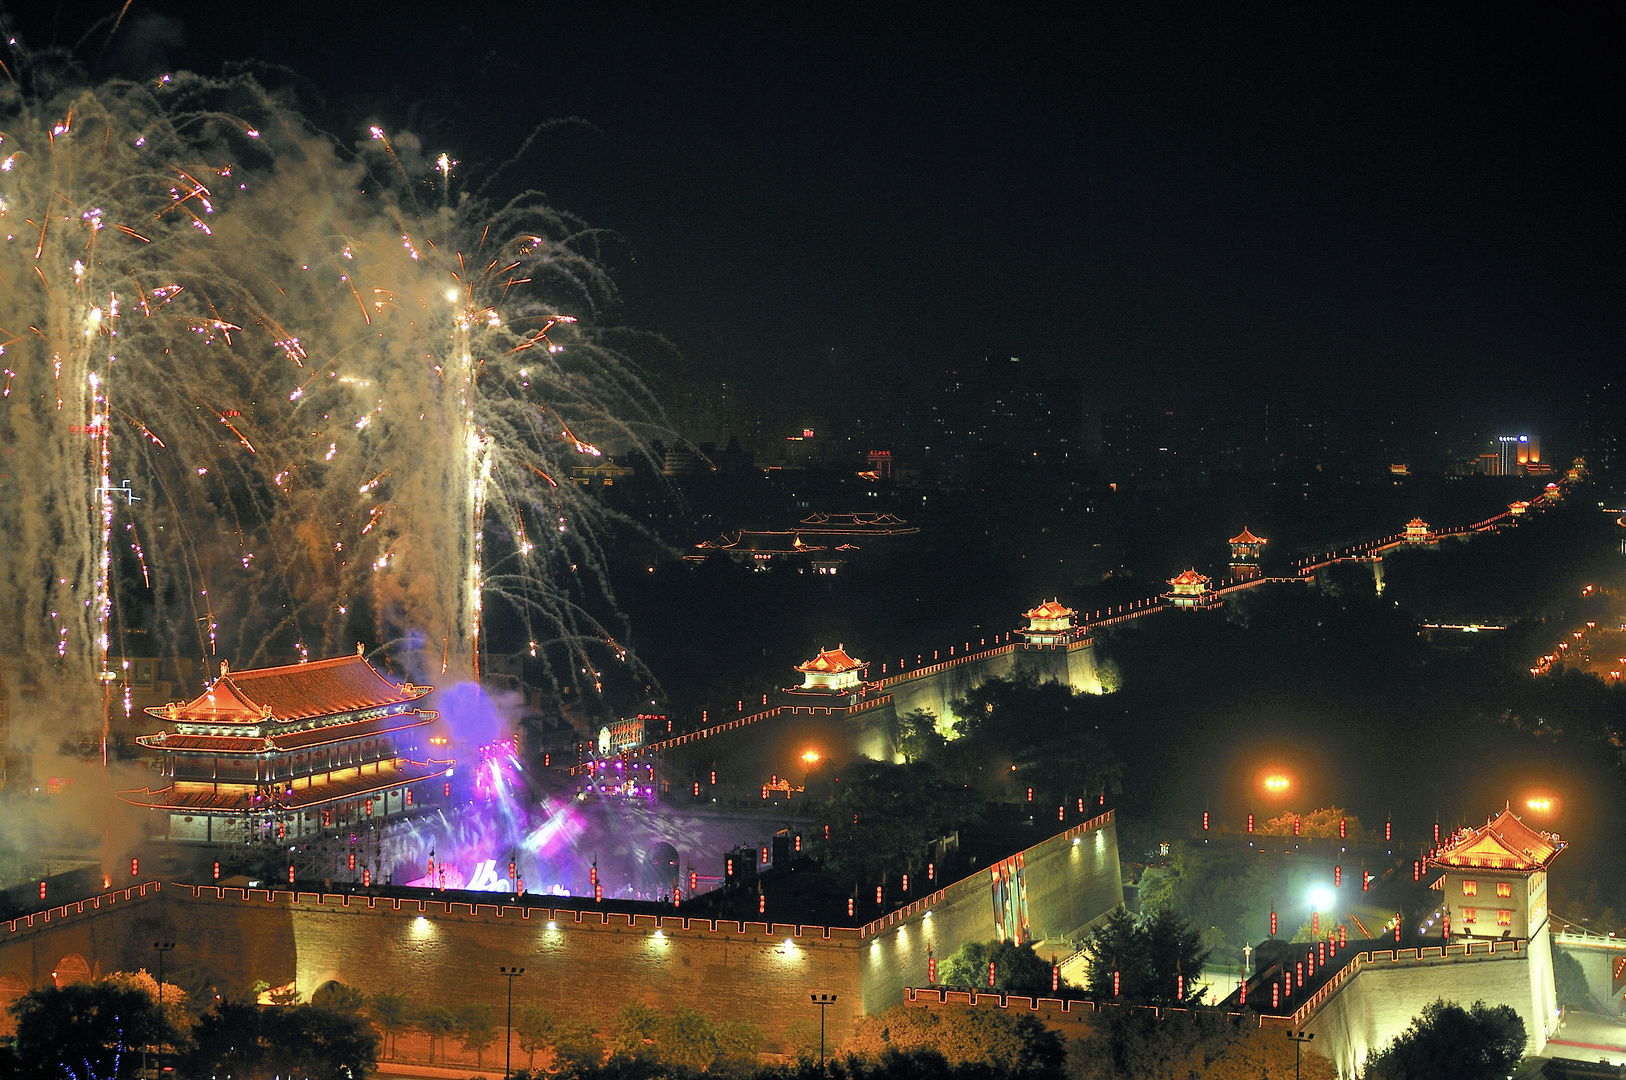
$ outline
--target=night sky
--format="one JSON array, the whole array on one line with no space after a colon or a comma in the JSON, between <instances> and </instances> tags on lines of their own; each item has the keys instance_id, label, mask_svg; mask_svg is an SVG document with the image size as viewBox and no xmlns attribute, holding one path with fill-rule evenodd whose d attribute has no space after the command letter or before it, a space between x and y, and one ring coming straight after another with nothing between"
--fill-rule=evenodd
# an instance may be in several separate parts
<instances>
[{"instance_id":1,"label":"night sky","mask_svg":"<svg viewBox=\"0 0 1626 1080\"><path fill-rule=\"evenodd\" d=\"M620 238L612 249L628 323L669 335L699 373L726 373L771 395L835 385L905 392L920 379L988 352L1078 373L1103 407L1148 400L1225 402L1264 393L1427 423L1460 414L1469 425L1566 424L1582 384L1615 368L1622 339L1622 84L1618 29L1599 12L1530 7L1386 13L1372 5L1171 5L948 9L755 5L665 5L660 15L614 5L329 3L207 4L135 0L110 48L99 50L118 3L1 5L33 45L83 43L106 72L147 75L176 66L217 73L224 62L250 60L294 68L322 93L321 123L352 142L375 120L451 151L477 181L513 152L540 121L574 116L589 123L548 131L491 188L505 196L528 186Z\"/></svg>"}]
</instances>

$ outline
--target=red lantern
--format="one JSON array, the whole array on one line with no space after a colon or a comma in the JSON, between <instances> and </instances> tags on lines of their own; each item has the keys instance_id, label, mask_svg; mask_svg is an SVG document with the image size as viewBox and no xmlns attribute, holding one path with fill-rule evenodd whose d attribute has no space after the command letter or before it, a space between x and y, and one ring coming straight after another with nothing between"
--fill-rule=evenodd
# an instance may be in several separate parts
<instances>
[{"instance_id":1,"label":"red lantern","mask_svg":"<svg viewBox=\"0 0 1626 1080\"><path fill-rule=\"evenodd\" d=\"M1317 961L1324 965L1326 961L1326 941L1319 941L1317 944Z\"/></svg>"},{"instance_id":2,"label":"red lantern","mask_svg":"<svg viewBox=\"0 0 1626 1080\"><path fill-rule=\"evenodd\" d=\"M729 858L726 862L726 876L732 878L734 874L734 866L733 859ZM596 882L596 868L593 873Z\"/></svg>"},{"instance_id":3,"label":"red lantern","mask_svg":"<svg viewBox=\"0 0 1626 1080\"><path fill-rule=\"evenodd\" d=\"M1434 843L1437 847L1440 842L1440 827L1438 821L1434 825Z\"/></svg>"},{"instance_id":4,"label":"red lantern","mask_svg":"<svg viewBox=\"0 0 1626 1080\"><path fill-rule=\"evenodd\" d=\"M598 879L598 872L595 864L590 869L590 884L596 887L599 884ZM732 874L732 860L729 860L729 873Z\"/></svg>"},{"instance_id":5,"label":"red lantern","mask_svg":"<svg viewBox=\"0 0 1626 1080\"><path fill-rule=\"evenodd\" d=\"M928 881L935 881L934 870L934 863L930 862L928 864Z\"/></svg>"},{"instance_id":6,"label":"red lantern","mask_svg":"<svg viewBox=\"0 0 1626 1080\"><path fill-rule=\"evenodd\" d=\"M765 913L765 895L759 894L759 913Z\"/></svg>"},{"instance_id":7,"label":"red lantern","mask_svg":"<svg viewBox=\"0 0 1626 1080\"><path fill-rule=\"evenodd\" d=\"M1058 805L1058 821L1065 821L1065 805Z\"/></svg>"},{"instance_id":8,"label":"red lantern","mask_svg":"<svg viewBox=\"0 0 1626 1080\"><path fill-rule=\"evenodd\" d=\"M1304 984L1304 962L1296 962L1296 983L1297 987L1302 988Z\"/></svg>"},{"instance_id":9,"label":"red lantern","mask_svg":"<svg viewBox=\"0 0 1626 1080\"><path fill-rule=\"evenodd\" d=\"M1027 791L1027 801L1031 803L1033 800L1033 788L1028 786Z\"/></svg>"},{"instance_id":10,"label":"red lantern","mask_svg":"<svg viewBox=\"0 0 1626 1080\"><path fill-rule=\"evenodd\" d=\"M596 884L594 886L594 892L595 902L602 902L602 887Z\"/></svg>"},{"instance_id":11,"label":"red lantern","mask_svg":"<svg viewBox=\"0 0 1626 1080\"><path fill-rule=\"evenodd\" d=\"M995 986L996 970L996 965L994 961L990 961L988 972L988 985L991 989Z\"/></svg>"},{"instance_id":12,"label":"red lantern","mask_svg":"<svg viewBox=\"0 0 1626 1080\"><path fill-rule=\"evenodd\" d=\"M139 875L139 859L133 857L130 862L130 873L133 878Z\"/></svg>"},{"instance_id":13,"label":"red lantern","mask_svg":"<svg viewBox=\"0 0 1626 1080\"><path fill-rule=\"evenodd\" d=\"M850 917L855 914L855 898L849 897L847 904L847 915Z\"/></svg>"},{"instance_id":14,"label":"red lantern","mask_svg":"<svg viewBox=\"0 0 1626 1080\"><path fill-rule=\"evenodd\" d=\"M1113 972L1113 995L1115 998L1120 996L1121 980L1121 974L1118 970Z\"/></svg>"},{"instance_id":15,"label":"red lantern","mask_svg":"<svg viewBox=\"0 0 1626 1080\"><path fill-rule=\"evenodd\" d=\"M1272 982L1272 1008L1277 1010L1280 1006L1280 993L1281 987L1279 983Z\"/></svg>"},{"instance_id":16,"label":"red lantern","mask_svg":"<svg viewBox=\"0 0 1626 1080\"><path fill-rule=\"evenodd\" d=\"M935 984L936 980L937 962L934 956L929 954L928 963L928 983Z\"/></svg>"},{"instance_id":17,"label":"red lantern","mask_svg":"<svg viewBox=\"0 0 1626 1080\"><path fill-rule=\"evenodd\" d=\"M1420 881L1421 862L1417 860L1414 860L1414 881Z\"/></svg>"},{"instance_id":18,"label":"red lantern","mask_svg":"<svg viewBox=\"0 0 1626 1080\"><path fill-rule=\"evenodd\" d=\"M449 781L444 783L444 797L449 798L450 794L450 785Z\"/></svg>"},{"instance_id":19,"label":"red lantern","mask_svg":"<svg viewBox=\"0 0 1626 1080\"><path fill-rule=\"evenodd\" d=\"M1347 927L1343 924L1339 924L1339 946L1344 947L1347 943Z\"/></svg>"},{"instance_id":20,"label":"red lantern","mask_svg":"<svg viewBox=\"0 0 1626 1080\"><path fill-rule=\"evenodd\" d=\"M1346 820L1341 817L1339 824L1339 835L1341 839L1346 838Z\"/></svg>"},{"instance_id":21,"label":"red lantern","mask_svg":"<svg viewBox=\"0 0 1626 1080\"><path fill-rule=\"evenodd\" d=\"M882 886L876 886L876 901L877 905L881 905L883 902L883 893Z\"/></svg>"},{"instance_id":22,"label":"red lantern","mask_svg":"<svg viewBox=\"0 0 1626 1080\"><path fill-rule=\"evenodd\" d=\"M353 872L355 868L356 859L354 851L348 854L348 869Z\"/></svg>"},{"instance_id":23,"label":"red lantern","mask_svg":"<svg viewBox=\"0 0 1626 1080\"><path fill-rule=\"evenodd\" d=\"M769 850L765 845L761 850L761 857L760 861L764 865L768 864L769 854Z\"/></svg>"},{"instance_id":24,"label":"red lantern","mask_svg":"<svg viewBox=\"0 0 1626 1080\"><path fill-rule=\"evenodd\" d=\"M901 881L902 890L906 895L909 890L909 882L907 874L902 874Z\"/></svg>"},{"instance_id":25,"label":"red lantern","mask_svg":"<svg viewBox=\"0 0 1626 1080\"><path fill-rule=\"evenodd\" d=\"M293 884L295 881L295 867L291 864L288 869L288 880L289 884Z\"/></svg>"},{"instance_id":26,"label":"red lantern","mask_svg":"<svg viewBox=\"0 0 1626 1080\"><path fill-rule=\"evenodd\" d=\"M363 873L363 883L364 887L370 887L370 870L364 868Z\"/></svg>"},{"instance_id":27,"label":"red lantern","mask_svg":"<svg viewBox=\"0 0 1626 1080\"><path fill-rule=\"evenodd\" d=\"M712 770L710 773L710 782L713 786L717 783L716 776L716 771Z\"/></svg>"},{"instance_id":28,"label":"red lantern","mask_svg":"<svg viewBox=\"0 0 1626 1080\"><path fill-rule=\"evenodd\" d=\"M698 797L700 793L700 785L698 781L695 781L693 785L693 793L695 797Z\"/></svg>"},{"instance_id":29,"label":"red lantern","mask_svg":"<svg viewBox=\"0 0 1626 1080\"><path fill-rule=\"evenodd\" d=\"M768 799L768 786L763 784L761 791L763 801Z\"/></svg>"},{"instance_id":30,"label":"red lantern","mask_svg":"<svg viewBox=\"0 0 1626 1080\"><path fill-rule=\"evenodd\" d=\"M1177 974L1177 1001L1183 1001L1184 993L1184 983L1183 974Z\"/></svg>"},{"instance_id":31,"label":"red lantern","mask_svg":"<svg viewBox=\"0 0 1626 1080\"><path fill-rule=\"evenodd\" d=\"M1392 821L1386 820L1385 827L1385 840L1388 841L1392 840Z\"/></svg>"},{"instance_id":32,"label":"red lantern","mask_svg":"<svg viewBox=\"0 0 1626 1080\"><path fill-rule=\"evenodd\" d=\"M413 791L409 788L404 791L404 801L406 806L410 806L413 805Z\"/></svg>"},{"instance_id":33,"label":"red lantern","mask_svg":"<svg viewBox=\"0 0 1626 1080\"><path fill-rule=\"evenodd\" d=\"M1394 936L1395 942L1398 944L1401 940L1401 915L1398 911L1395 919Z\"/></svg>"},{"instance_id":34,"label":"red lantern","mask_svg":"<svg viewBox=\"0 0 1626 1080\"><path fill-rule=\"evenodd\" d=\"M516 879L516 863L511 859L509 866L509 879L511 883Z\"/></svg>"},{"instance_id":35,"label":"red lantern","mask_svg":"<svg viewBox=\"0 0 1626 1080\"><path fill-rule=\"evenodd\" d=\"M1084 801L1081 796L1078 800L1078 811L1081 815L1084 811Z\"/></svg>"},{"instance_id":36,"label":"red lantern","mask_svg":"<svg viewBox=\"0 0 1626 1080\"><path fill-rule=\"evenodd\" d=\"M1209 811L1205 810L1202 816L1202 826L1205 832L1209 830Z\"/></svg>"},{"instance_id":37,"label":"red lantern","mask_svg":"<svg viewBox=\"0 0 1626 1080\"><path fill-rule=\"evenodd\" d=\"M1052 964L1052 993L1059 992L1059 965Z\"/></svg>"},{"instance_id":38,"label":"red lantern","mask_svg":"<svg viewBox=\"0 0 1626 1080\"><path fill-rule=\"evenodd\" d=\"M1442 939L1447 945L1449 942L1450 921L1448 909L1443 917L1442 924Z\"/></svg>"},{"instance_id":39,"label":"red lantern","mask_svg":"<svg viewBox=\"0 0 1626 1080\"><path fill-rule=\"evenodd\" d=\"M1254 816L1251 812L1247 817L1247 830L1250 835L1254 832Z\"/></svg>"},{"instance_id":40,"label":"red lantern","mask_svg":"<svg viewBox=\"0 0 1626 1080\"><path fill-rule=\"evenodd\" d=\"M802 837L798 832L794 837L794 850L799 853L802 849Z\"/></svg>"},{"instance_id":41,"label":"red lantern","mask_svg":"<svg viewBox=\"0 0 1626 1080\"><path fill-rule=\"evenodd\" d=\"M1294 816L1294 836L1300 836L1300 827L1301 823L1300 819L1300 815L1296 814Z\"/></svg>"},{"instance_id":42,"label":"red lantern","mask_svg":"<svg viewBox=\"0 0 1626 1080\"><path fill-rule=\"evenodd\" d=\"M42 902L46 899L47 883L42 880L39 884L39 898Z\"/></svg>"},{"instance_id":43,"label":"red lantern","mask_svg":"<svg viewBox=\"0 0 1626 1080\"><path fill-rule=\"evenodd\" d=\"M1278 927L1278 917L1273 908L1270 915L1270 934L1273 938L1277 935Z\"/></svg>"},{"instance_id":44,"label":"red lantern","mask_svg":"<svg viewBox=\"0 0 1626 1080\"><path fill-rule=\"evenodd\" d=\"M1369 891L1371 882L1371 873L1363 870L1362 874L1363 878L1363 891Z\"/></svg>"},{"instance_id":45,"label":"red lantern","mask_svg":"<svg viewBox=\"0 0 1626 1080\"><path fill-rule=\"evenodd\" d=\"M1341 887L1341 866L1335 866L1335 887Z\"/></svg>"},{"instance_id":46,"label":"red lantern","mask_svg":"<svg viewBox=\"0 0 1626 1080\"><path fill-rule=\"evenodd\" d=\"M1312 912L1312 933L1319 934L1319 912Z\"/></svg>"},{"instance_id":47,"label":"red lantern","mask_svg":"<svg viewBox=\"0 0 1626 1080\"><path fill-rule=\"evenodd\" d=\"M549 767L551 763L551 752L544 752L544 767Z\"/></svg>"},{"instance_id":48,"label":"red lantern","mask_svg":"<svg viewBox=\"0 0 1626 1080\"><path fill-rule=\"evenodd\" d=\"M697 872L691 869L690 876L690 887L691 895L697 891Z\"/></svg>"},{"instance_id":49,"label":"red lantern","mask_svg":"<svg viewBox=\"0 0 1626 1080\"><path fill-rule=\"evenodd\" d=\"M213 863L213 879L218 881L220 877L220 863L217 861Z\"/></svg>"}]
</instances>

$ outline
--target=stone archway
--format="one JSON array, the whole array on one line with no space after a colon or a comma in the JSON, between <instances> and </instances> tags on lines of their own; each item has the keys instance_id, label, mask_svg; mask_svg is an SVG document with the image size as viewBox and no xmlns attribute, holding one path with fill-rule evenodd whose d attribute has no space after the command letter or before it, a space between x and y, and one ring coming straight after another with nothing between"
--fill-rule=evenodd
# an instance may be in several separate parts
<instances>
[{"instance_id":1,"label":"stone archway","mask_svg":"<svg viewBox=\"0 0 1626 1080\"><path fill-rule=\"evenodd\" d=\"M85 958L75 952L61 958L54 967L52 974L55 985L59 987L91 981L91 969Z\"/></svg>"}]
</instances>

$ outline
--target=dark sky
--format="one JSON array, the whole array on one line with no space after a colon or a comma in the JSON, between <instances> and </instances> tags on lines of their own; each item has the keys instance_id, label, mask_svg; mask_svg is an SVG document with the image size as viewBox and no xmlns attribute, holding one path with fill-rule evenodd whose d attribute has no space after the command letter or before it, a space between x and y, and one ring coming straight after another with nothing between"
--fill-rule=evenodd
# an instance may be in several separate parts
<instances>
[{"instance_id":1,"label":"dark sky","mask_svg":"<svg viewBox=\"0 0 1626 1080\"><path fill-rule=\"evenodd\" d=\"M545 136L501 184L539 186L558 205L620 234L627 321L669 334L697 365L786 393L828 377L895 388L988 350L1078 371L1102 401L1270 393L1390 409L1419 420L1456 408L1480 424L1543 422L1567 410L1580 381L1617 367L1623 333L1621 35L1604 14L1534 5L1386 12L1374 4L1138 4L1070 9L666 4L656 16L626 5L329 3L209 4L135 0L110 56L125 68L182 66L211 73L225 60L252 58L295 68L324 91L330 125L411 127L477 171L504 159L542 119L578 115L597 127ZM70 43L118 3L61 7L36 0L11 11L33 43Z\"/></svg>"}]
</instances>

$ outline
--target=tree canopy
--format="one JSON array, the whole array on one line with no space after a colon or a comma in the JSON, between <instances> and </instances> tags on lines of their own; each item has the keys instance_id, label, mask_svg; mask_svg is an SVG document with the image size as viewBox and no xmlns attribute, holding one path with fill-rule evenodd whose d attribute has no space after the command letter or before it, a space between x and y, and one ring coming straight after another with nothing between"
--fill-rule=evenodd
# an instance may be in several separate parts
<instances>
[{"instance_id":1,"label":"tree canopy","mask_svg":"<svg viewBox=\"0 0 1626 1080\"><path fill-rule=\"evenodd\" d=\"M295 1075L315 1080L350 1080L371 1075L377 1057L379 1037L359 1014L303 1005L272 1007L222 1003L204 1015L194 1030L194 1044L183 1060L188 1076L230 1076L244 1080L269 1080L273 1077Z\"/></svg>"},{"instance_id":2,"label":"tree canopy","mask_svg":"<svg viewBox=\"0 0 1626 1080\"><path fill-rule=\"evenodd\" d=\"M1528 1038L1523 1021L1510 1005L1490 1006L1478 1000L1467 1009L1442 999L1428 1005L1401 1034L1367 1060L1366 1076L1376 1080L1498 1080L1511 1074L1523 1055Z\"/></svg>"},{"instance_id":3,"label":"tree canopy","mask_svg":"<svg viewBox=\"0 0 1626 1080\"><path fill-rule=\"evenodd\" d=\"M971 822L977 815L980 799L967 799L967 792L928 760L900 765L857 758L843 767L839 780L831 781L825 801L814 798L811 811L819 824L828 826L828 838L817 850L824 868L838 881L851 880L865 885L881 882L884 874L906 872L932 841Z\"/></svg>"},{"instance_id":4,"label":"tree canopy","mask_svg":"<svg viewBox=\"0 0 1626 1080\"><path fill-rule=\"evenodd\" d=\"M947 756L966 782L974 782L976 770L993 757L1014 764L1018 787L1032 787L1037 805L1057 806L1119 788L1123 765L1100 731L1104 708L1101 696L1078 693L1062 682L1041 682L1031 675L1011 679L991 678L951 703L956 739L947 747Z\"/></svg>"},{"instance_id":5,"label":"tree canopy","mask_svg":"<svg viewBox=\"0 0 1626 1080\"><path fill-rule=\"evenodd\" d=\"M945 959L939 971L939 984L946 986L988 990L988 964L994 963L994 990L1032 997L1052 995L1052 964L1036 953L1031 943L1019 946L1009 941L967 942Z\"/></svg>"},{"instance_id":6,"label":"tree canopy","mask_svg":"<svg viewBox=\"0 0 1626 1080\"><path fill-rule=\"evenodd\" d=\"M1127 1001L1166 1004L1199 1004L1206 990L1193 988L1209 956L1195 927L1170 908L1160 908L1137 919L1120 906L1088 935L1082 947L1086 955L1086 986L1093 995L1103 998L1113 997L1114 975L1118 976L1118 996Z\"/></svg>"},{"instance_id":7,"label":"tree canopy","mask_svg":"<svg viewBox=\"0 0 1626 1080\"><path fill-rule=\"evenodd\" d=\"M140 1048L181 1040L185 1035L161 1014L154 996L128 981L113 980L31 990L7 1007L16 1022L16 1034L12 1052L17 1076L75 1076L118 1077L133 1076L140 1061Z\"/></svg>"}]
</instances>

